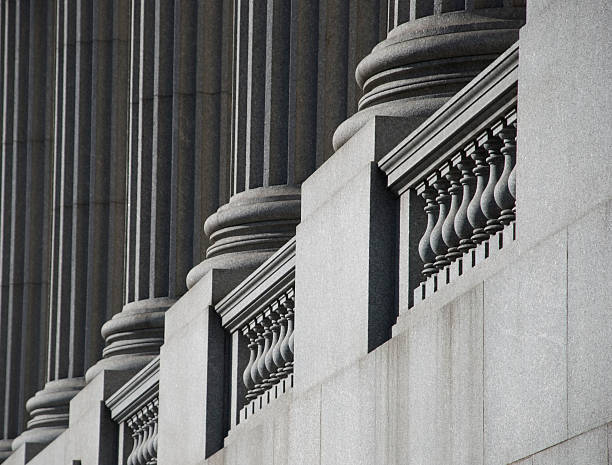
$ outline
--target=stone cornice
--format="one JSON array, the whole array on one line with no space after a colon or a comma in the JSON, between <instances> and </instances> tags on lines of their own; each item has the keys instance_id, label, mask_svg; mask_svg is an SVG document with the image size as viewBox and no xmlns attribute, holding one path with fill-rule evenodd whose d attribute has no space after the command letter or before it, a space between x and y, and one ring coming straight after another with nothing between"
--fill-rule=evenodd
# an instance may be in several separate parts
<instances>
[{"instance_id":1,"label":"stone cornice","mask_svg":"<svg viewBox=\"0 0 612 465\"><path fill-rule=\"evenodd\" d=\"M293 284L295 275L295 238L290 240L214 307L221 317L223 327L232 331L249 321L264 307Z\"/></svg>"},{"instance_id":2,"label":"stone cornice","mask_svg":"<svg viewBox=\"0 0 612 465\"><path fill-rule=\"evenodd\" d=\"M485 129L490 122L516 104L516 99L518 76L519 46L518 42L512 46L392 150L378 164L387 176L389 188L396 193L400 193L413 186L425 175L469 141L473 134Z\"/></svg>"},{"instance_id":3,"label":"stone cornice","mask_svg":"<svg viewBox=\"0 0 612 465\"><path fill-rule=\"evenodd\" d=\"M115 422L120 423L159 395L159 380L160 360L159 355L133 377L106 401L106 405L111 411L111 417Z\"/></svg>"}]
</instances>

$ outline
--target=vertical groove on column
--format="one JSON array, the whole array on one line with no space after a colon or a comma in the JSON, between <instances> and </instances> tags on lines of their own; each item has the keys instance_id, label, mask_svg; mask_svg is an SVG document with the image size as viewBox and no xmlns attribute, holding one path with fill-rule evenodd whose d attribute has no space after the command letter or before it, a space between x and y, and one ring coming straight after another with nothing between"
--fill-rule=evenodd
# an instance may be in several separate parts
<instances>
[{"instance_id":1,"label":"vertical groove on column","mask_svg":"<svg viewBox=\"0 0 612 465\"><path fill-rule=\"evenodd\" d=\"M265 59L265 94L264 117L263 162L262 185L266 187L274 185L287 184L288 130L288 107L290 55L289 50L290 36L291 2L284 0L268 0L267 5Z\"/></svg>"},{"instance_id":2,"label":"vertical groove on column","mask_svg":"<svg viewBox=\"0 0 612 465\"><path fill-rule=\"evenodd\" d=\"M249 13L249 0L235 0L234 18L233 77L232 109L231 164L230 168L231 173L230 196L242 189L245 181L246 151L246 132L247 128L246 111L248 73Z\"/></svg>"},{"instance_id":3,"label":"vertical groove on column","mask_svg":"<svg viewBox=\"0 0 612 465\"><path fill-rule=\"evenodd\" d=\"M28 133L28 96L29 90L28 71L30 47L29 42L29 1L15 0L15 53L13 111L13 135L11 192L10 263L8 311L9 311L8 328L7 361L5 402L10 409L5 418L5 431L9 438L14 438L20 433L25 417L23 392L30 374L22 370L24 362L24 328L28 324L27 317L24 313L26 282L24 249L28 244L24 233L27 223L26 213L28 149L27 145Z\"/></svg>"},{"instance_id":4,"label":"vertical groove on column","mask_svg":"<svg viewBox=\"0 0 612 465\"><path fill-rule=\"evenodd\" d=\"M62 90L62 101L56 101L56 106L62 105L61 120L56 126L56 131L61 131L61 147L56 144L55 163L56 179L54 184L58 190L57 203L54 207L54 218L59 217L54 228L54 253L53 262L55 284L57 288L55 299L50 302L50 318L54 319L54 334L50 334L54 345L51 351L54 365L48 376L48 381L64 378L68 375L68 345L70 334L69 310L71 303L70 285L72 252L71 248L73 203L73 166L72 161L75 148L74 138L75 130L75 87L74 78L76 58L76 0L63 0L63 10L64 35L63 42L63 64L61 76Z\"/></svg>"},{"instance_id":5,"label":"vertical groove on column","mask_svg":"<svg viewBox=\"0 0 612 465\"><path fill-rule=\"evenodd\" d=\"M132 193L129 200L131 208L135 208L133 228L127 234L135 234L135 255L134 264L132 268L134 276L134 285L133 296L135 301L148 297L149 287L149 275L151 217L150 203L151 193L151 159L153 135L153 102L154 82L152 78L154 72L155 38L152 32L155 27L155 2L151 1L140 0L139 24L138 71L138 140L137 151L130 153L130 160L136 159L136 171L131 174L136 177L136 188Z\"/></svg>"},{"instance_id":6,"label":"vertical groove on column","mask_svg":"<svg viewBox=\"0 0 612 465\"><path fill-rule=\"evenodd\" d=\"M12 212L11 200L13 163L12 150L13 128L13 94L15 57L15 29L14 16L15 6L14 2L2 2L2 72L2 168L0 182L0 242L0 342L2 349L0 353L0 363L2 379L0 383L0 430L2 434L0 438L0 453L5 457L9 457L11 448L10 433L7 429L6 419L11 413L10 404L5 403L9 389L8 383L8 345L10 340L8 331L9 319L9 297L11 268L10 263L10 255Z\"/></svg>"},{"instance_id":7,"label":"vertical groove on column","mask_svg":"<svg viewBox=\"0 0 612 465\"><path fill-rule=\"evenodd\" d=\"M434 11L433 4L433 0L410 0L410 20L413 21L422 17L428 16L432 15Z\"/></svg>"},{"instance_id":8,"label":"vertical groove on column","mask_svg":"<svg viewBox=\"0 0 612 465\"><path fill-rule=\"evenodd\" d=\"M313 155L313 142L316 138L317 133L316 116L317 107L313 104L317 98L316 65L317 60L318 14L318 1L314 0L305 1L297 0L291 0L291 20L289 70L288 136L287 147L287 161L288 169L286 184L300 184L316 169L316 159ZM302 37L310 37L312 40L303 40Z\"/></svg>"},{"instance_id":9,"label":"vertical groove on column","mask_svg":"<svg viewBox=\"0 0 612 465\"><path fill-rule=\"evenodd\" d=\"M68 366L59 367L64 379L82 376L86 365L92 358L91 348L85 341L84 334L90 310L86 308L87 300L87 282L88 228L90 209L89 198L91 139L91 127L92 27L92 3L87 0L76 0L76 28L75 73L73 78L75 83L75 97L74 108L75 122L73 166L72 227L70 243L72 248L71 261L71 272L69 280L70 292L70 308L69 337L63 342L69 344L65 349L68 356ZM63 312L66 308L58 308L57 311Z\"/></svg>"},{"instance_id":10,"label":"vertical groove on column","mask_svg":"<svg viewBox=\"0 0 612 465\"><path fill-rule=\"evenodd\" d=\"M263 152L265 109L265 82L266 76L265 71L266 61L265 57L266 43L267 3L274 0L251 0L249 4L248 23L248 38L246 115L245 168L245 181L244 186L236 185L233 194L262 186L263 164ZM245 111L241 107L238 111ZM237 162L235 166L240 166Z\"/></svg>"},{"instance_id":11,"label":"vertical groove on column","mask_svg":"<svg viewBox=\"0 0 612 465\"><path fill-rule=\"evenodd\" d=\"M174 15L174 52L172 109L171 180L170 226L169 235L164 241L169 245L169 256L168 263L169 271L167 296L179 297L186 291L185 278L194 263L194 251L199 245L194 225L194 210L197 210L194 175L196 168L195 136L196 108L197 103L196 88L198 53L198 4L190 0L176 0ZM213 14L216 5L213 1L208 16ZM213 75L217 71L213 68L209 70ZM210 174L206 177L212 180Z\"/></svg>"},{"instance_id":12,"label":"vertical groove on column","mask_svg":"<svg viewBox=\"0 0 612 465\"><path fill-rule=\"evenodd\" d=\"M170 228L172 190L170 174L172 170L173 66L173 32L174 2L167 0L156 0L155 27L155 37L153 119L153 135L151 177L151 183L148 187L151 192L150 208L151 212L151 235L149 265L149 287L147 297L169 296L169 274Z\"/></svg>"},{"instance_id":13,"label":"vertical groove on column","mask_svg":"<svg viewBox=\"0 0 612 465\"><path fill-rule=\"evenodd\" d=\"M317 135L317 149L316 158L318 167L334 153L330 142L337 125L347 117L347 103L345 99L348 85L346 78L348 71L347 57L348 53L348 45L346 40L349 30L349 2L342 0L320 0L319 15L319 60L318 64Z\"/></svg>"},{"instance_id":14,"label":"vertical groove on column","mask_svg":"<svg viewBox=\"0 0 612 465\"><path fill-rule=\"evenodd\" d=\"M197 11L197 22L195 87L196 97L194 139L195 169L194 184L195 200L193 220L194 242L192 263L198 263L203 259L208 242L203 226L206 218L215 212L220 203L225 203L229 198L230 187L231 133L232 119L232 51L237 48L233 42L233 2L224 1L200 2Z\"/></svg>"},{"instance_id":15,"label":"vertical groove on column","mask_svg":"<svg viewBox=\"0 0 612 465\"><path fill-rule=\"evenodd\" d=\"M5 11L7 2L0 2L0 33L1 43L0 54L0 114L2 117L0 127L0 347L4 348L6 345L6 307L7 272L4 265L7 251L5 227L5 219L8 213L5 204L6 199L5 190L5 182L8 176L5 172L4 145L3 133L4 119L4 89L6 76L5 75L5 53L6 41L5 32L6 28L5 23ZM0 460L4 459L10 455L10 445L6 442L3 421L6 409L4 403L5 395L5 383L0 381ZM6 352L3 348L0 352L0 376L4 376L6 357Z\"/></svg>"}]
</instances>

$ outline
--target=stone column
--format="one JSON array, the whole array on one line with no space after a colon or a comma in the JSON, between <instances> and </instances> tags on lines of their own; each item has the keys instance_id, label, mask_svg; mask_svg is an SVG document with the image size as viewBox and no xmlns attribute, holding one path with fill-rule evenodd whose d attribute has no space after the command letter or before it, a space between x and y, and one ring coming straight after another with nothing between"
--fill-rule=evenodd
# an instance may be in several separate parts
<instances>
[{"instance_id":1,"label":"stone column","mask_svg":"<svg viewBox=\"0 0 612 465\"><path fill-rule=\"evenodd\" d=\"M219 187L219 133L223 127L221 58L222 48L220 16L224 1L198 3L190 0L131 0L130 71L130 138L128 154L128 171L127 244L124 274L126 278L123 310L103 326L102 334L106 341L103 359L86 374L88 381L102 369L135 370L142 368L157 355L163 342L165 311L186 291L185 280L188 271L199 261L202 237L197 217L212 213L218 207Z\"/></svg>"},{"instance_id":2,"label":"stone column","mask_svg":"<svg viewBox=\"0 0 612 465\"><path fill-rule=\"evenodd\" d=\"M525 0L389 0L389 32L387 38L376 46L357 66L356 79L364 94L359 103L359 111L340 125L334 135L334 146L337 150L375 115L395 116L408 118L407 132L415 128L518 39L518 31L525 21Z\"/></svg>"},{"instance_id":3,"label":"stone column","mask_svg":"<svg viewBox=\"0 0 612 465\"><path fill-rule=\"evenodd\" d=\"M295 234L295 229L300 217L300 184L331 155L331 138L334 128L349 115L355 104L356 94L347 77L352 74L354 65L379 38L381 29L379 1L313 0L234 0L234 56L229 201L207 219L204 228L209 238L209 244L204 261L191 270L187 278L187 286L191 287L212 268L252 271ZM361 33L352 33L357 27Z\"/></svg>"},{"instance_id":4,"label":"stone column","mask_svg":"<svg viewBox=\"0 0 612 465\"><path fill-rule=\"evenodd\" d=\"M2 53L2 163L0 203L0 284L0 380L0 462L10 454L12 441L26 428L26 400L40 388L44 381L44 368L46 321L44 314L47 299L49 242L50 155L51 151L50 134L53 103L53 94L47 91L49 83L47 70L53 67L52 53L53 37L52 7L45 2L20 0L1 3L3 48Z\"/></svg>"},{"instance_id":5,"label":"stone column","mask_svg":"<svg viewBox=\"0 0 612 465\"><path fill-rule=\"evenodd\" d=\"M125 152L121 132L125 124L120 109L122 97L121 36L115 27L121 1L95 2L84 0L58 0L54 14L57 26L55 60L55 132L53 152L53 171L51 272L48 308L49 331L46 385L26 403L30 418L28 430L13 442L13 450L25 442L48 443L68 426L69 402L84 385L85 371L99 359L103 344L100 330L102 323L112 315L113 303L121 301L121 285L124 203L124 179Z\"/></svg>"}]
</instances>

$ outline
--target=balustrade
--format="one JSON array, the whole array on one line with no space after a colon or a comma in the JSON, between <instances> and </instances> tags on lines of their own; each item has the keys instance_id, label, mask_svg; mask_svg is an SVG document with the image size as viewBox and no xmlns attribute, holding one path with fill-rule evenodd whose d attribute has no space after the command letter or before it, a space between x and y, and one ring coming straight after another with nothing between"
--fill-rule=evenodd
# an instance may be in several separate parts
<instances>
[{"instance_id":1,"label":"balustrade","mask_svg":"<svg viewBox=\"0 0 612 465\"><path fill-rule=\"evenodd\" d=\"M106 405L111 409L111 418L119 425L118 452L118 465L152 465L157 464L159 399L159 357L157 357L131 379L106 401Z\"/></svg>"},{"instance_id":2,"label":"balustrade","mask_svg":"<svg viewBox=\"0 0 612 465\"><path fill-rule=\"evenodd\" d=\"M289 376L293 371L293 356L294 352L293 339L294 289L290 288L244 326L240 332L249 340L248 346L250 351L249 362L243 373L242 379L247 390L246 399L251 400L255 399Z\"/></svg>"},{"instance_id":3,"label":"balustrade","mask_svg":"<svg viewBox=\"0 0 612 465\"><path fill-rule=\"evenodd\" d=\"M497 120L478 137L420 183L416 189L426 201L424 209L428 224L419 245L423 266L422 273L426 280L415 290L416 300L424 298L430 290L435 292L441 284L451 282L451 265L455 264L452 275L462 275L465 263L475 265L479 258L487 258L492 251L488 242L491 238L496 237L495 247L502 248L505 236L514 240L515 200L515 188L508 185L515 169L516 147L516 109L514 108ZM477 186L474 191L474 178Z\"/></svg>"},{"instance_id":4,"label":"balustrade","mask_svg":"<svg viewBox=\"0 0 612 465\"><path fill-rule=\"evenodd\" d=\"M379 167L387 174L388 188L401 197L400 242L410 249L401 251L399 268L400 304L408 307L427 297L497 252L516 238L516 188L518 55L519 47L517 42L477 76L436 113L414 130L379 162Z\"/></svg>"},{"instance_id":5,"label":"balustrade","mask_svg":"<svg viewBox=\"0 0 612 465\"><path fill-rule=\"evenodd\" d=\"M295 293L294 289L295 269L295 239L292 239L279 250L214 307L221 318L222 326L229 332L232 338L231 421L232 428L287 392L293 385Z\"/></svg>"},{"instance_id":6,"label":"balustrade","mask_svg":"<svg viewBox=\"0 0 612 465\"><path fill-rule=\"evenodd\" d=\"M157 463L158 424L158 409L159 403L158 399L154 399L132 415L126 422L132 434L133 448L126 461L126 465L152 465Z\"/></svg>"}]
</instances>

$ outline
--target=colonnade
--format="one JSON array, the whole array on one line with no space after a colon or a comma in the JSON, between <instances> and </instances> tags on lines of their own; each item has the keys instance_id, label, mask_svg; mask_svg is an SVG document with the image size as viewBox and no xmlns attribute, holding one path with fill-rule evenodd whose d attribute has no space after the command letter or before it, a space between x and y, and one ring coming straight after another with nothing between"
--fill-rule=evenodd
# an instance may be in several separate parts
<instances>
[{"instance_id":1,"label":"colonnade","mask_svg":"<svg viewBox=\"0 0 612 465\"><path fill-rule=\"evenodd\" d=\"M0 460L24 442L48 443L67 427L69 401L102 370L137 371L156 356L163 341L164 312L211 268L253 270L293 235L300 218L300 184L333 154L332 137L337 148L374 114L400 116L417 121L430 114L516 39L524 13L522 2L494 0L199 0L108 0L4 0L0 3L2 146L0 220ZM487 8L486 27L475 28L474 11ZM422 42L436 34L445 39Z\"/></svg>"}]
</instances>

